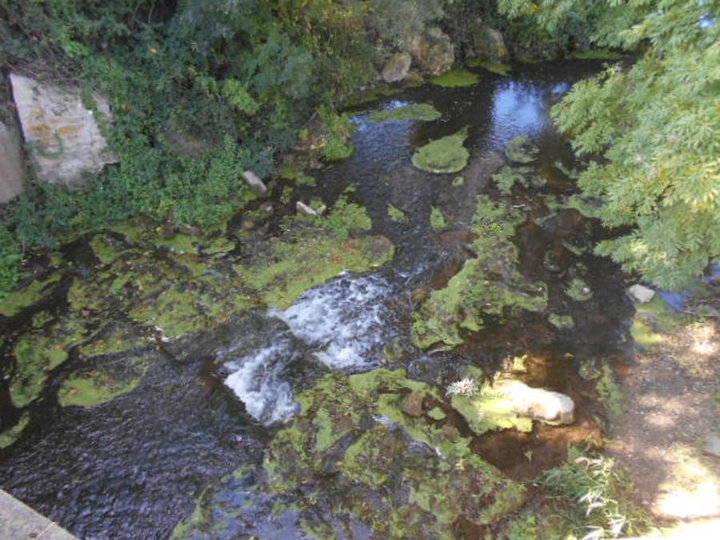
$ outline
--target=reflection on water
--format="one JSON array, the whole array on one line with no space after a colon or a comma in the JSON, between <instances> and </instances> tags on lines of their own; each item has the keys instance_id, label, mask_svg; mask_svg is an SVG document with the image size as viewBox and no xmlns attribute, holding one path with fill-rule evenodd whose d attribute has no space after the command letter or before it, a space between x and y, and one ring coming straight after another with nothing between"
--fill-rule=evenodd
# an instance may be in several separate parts
<instances>
[{"instance_id":1,"label":"reflection on water","mask_svg":"<svg viewBox=\"0 0 720 540\"><path fill-rule=\"evenodd\" d=\"M545 88L511 81L499 85L493 94L491 139L494 145L504 147L515 134L521 134L532 137L546 129L551 124L546 105L549 93Z\"/></svg>"}]
</instances>

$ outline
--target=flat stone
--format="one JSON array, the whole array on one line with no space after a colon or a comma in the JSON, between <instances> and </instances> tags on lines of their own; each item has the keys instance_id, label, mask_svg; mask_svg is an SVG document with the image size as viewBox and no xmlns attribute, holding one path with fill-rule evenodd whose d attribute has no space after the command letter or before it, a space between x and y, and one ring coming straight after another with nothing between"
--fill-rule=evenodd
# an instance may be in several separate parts
<instances>
[{"instance_id":1,"label":"flat stone","mask_svg":"<svg viewBox=\"0 0 720 540\"><path fill-rule=\"evenodd\" d=\"M6 492L0 489L0 538L10 540L77 540L77 538L66 531L57 524L51 521L20 501L16 499Z\"/></svg>"},{"instance_id":2,"label":"flat stone","mask_svg":"<svg viewBox=\"0 0 720 540\"><path fill-rule=\"evenodd\" d=\"M87 185L86 173L99 173L105 165L117 162L117 157L109 148L106 140L100 129L96 113L86 108L83 102L80 88L75 87L63 88L11 73L10 78L14 99L26 144L32 157L38 177L46 182L63 184L72 188L81 188ZM99 116L106 121L111 121L109 104L105 98L95 93L93 97Z\"/></svg>"},{"instance_id":3,"label":"flat stone","mask_svg":"<svg viewBox=\"0 0 720 540\"><path fill-rule=\"evenodd\" d=\"M318 216L318 212L306 204L301 201L296 201L296 210L301 214L314 217Z\"/></svg>"},{"instance_id":4,"label":"flat stone","mask_svg":"<svg viewBox=\"0 0 720 540\"><path fill-rule=\"evenodd\" d=\"M652 300L655 294L655 291L649 288L639 284L635 284L627 289L627 293L635 302L640 303L646 303Z\"/></svg>"},{"instance_id":5,"label":"flat stone","mask_svg":"<svg viewBox=\"0 0 720 540\"><path fill-rule=\"evenodd\" d=\"M425 397L423 393L417 392L412 392L404 399L403 406L403 411L410 416L415 417L419 417L423 416L424 412L423 403Z\"/></svg>"},{"instance_id":6,"label":"flat stone","mask_svg":"<svg viewBox=\"0 0 720 540\"><path fill-rule=\"evenodd\" d=\"M564 394L540 388L533 388L520 381L514 380L499 381L494 387L504 398L508 399L515 414L537 420L567 424L574 422L574 402L570 397Z\"/></svg>"},{"instance_id":7,"label":"flat stone","mask_svg":"<svg viewBox=\"0 0 720 540\"><path fill-rule=\"evenodd\" d=\"M15 130L0 121L0 203L5 203L10 201L20 194L24 188L24 179L25 173L22 154L22 142L19 135Z\"/></svg>"}]
</instances>

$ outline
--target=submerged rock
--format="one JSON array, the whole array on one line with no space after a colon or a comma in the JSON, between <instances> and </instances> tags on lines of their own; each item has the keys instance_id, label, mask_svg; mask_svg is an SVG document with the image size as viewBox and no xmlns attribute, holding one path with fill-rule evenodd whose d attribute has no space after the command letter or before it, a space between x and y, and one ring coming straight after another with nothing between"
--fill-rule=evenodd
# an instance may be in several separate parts
<instances>
[{"instance_id":1,"label":"submerged rock","mask_svg":"<svg viewBox=\"0 0 720 540\"><path fill-rule=\"evenodd\" d=\"M539 149L524 136L515 136L509 143L506 149L506 155L510 160L521 163L529 163L535 161L539 154Z\"/></svg>"},{"instance_id":2,"label":"submerged rock","mask_svg":"<svg viewBox=\"0 0 720 540\"><path fill-rule=\"evenodd\" d=\"M441 113L432 105L424 103L412 104L394 108L375 111L368 115L368 119L372 121L402 121L406 120L429 121L437 120L441 117Z\"/></svg>"},{"instance_id":3,"label":"submerged rock","mask_svg":"<svg viewBox=\"0 0 720 540\"><path fill-rule=\"evenodd\" d=\"M502 33L496 29L484 24L479 24L472 30L472 36L475 52L479 59L486 59L495 61L505 59L509 56L509 52L504 40Z\"/></svg>"},{"instance_id":4,"label":"submerged rock","mask_svg":"<svg viewBox=\"0 0 720 540\"><path fill-rule=\"evenodd\" d=\"M454 88L471 86L477 83L479 79L479 75L463 69L454 69L454 70L446 72L430 79L430 83L443 87L450 88Z\"/></svg>"}]
</instances>

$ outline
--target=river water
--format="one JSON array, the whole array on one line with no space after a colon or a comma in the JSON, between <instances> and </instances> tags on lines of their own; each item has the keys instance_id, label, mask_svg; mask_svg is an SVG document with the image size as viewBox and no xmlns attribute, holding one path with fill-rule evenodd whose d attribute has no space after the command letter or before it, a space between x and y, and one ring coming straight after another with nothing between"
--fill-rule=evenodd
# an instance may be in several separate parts
<instances>
[{"instance_id":1,"label":"river water","mask_svg":"<svg viewBox=\"0 0 720 540\"><path fill-rule=\"evenodd\" d=\"M21 443L1 456L0 485L82 538L167 538L179 520L192 513L197 495L243 464L255 465L261 462L265 446L278 427L298 413L297 393L326 371L363 372L381 365L384 351L390 345L401 351L398 362L416 379L437 383L453 375L455 366L473 363L493 370L510 354L529 354L534 382L571 394L578 404L580 423L587 428L595 411L593 390L576 376L580 362L621 354L630 310L618 268L588 251L607 231L569 207L549 215L547 201L564 202L577 191L573 180L560 170L575 166L569 147L553 129L548 112L576 80L597 73L601 64L585 61L567 61L550 64L518 65L507 77L484 72L478 84L468 88L419 87L370 103L370 109L392 108L411 103L432 103L443 115L433 122L392 121L371 122L366 111L356 111L355 154L317 173L317 186L297 188L296 196L306 200L319 195L330 205L349 185L355 188L354 198L369 210L374 232L390 238L397 250L391 265L363 275L344 274L307 293L287 310L257 310L198 340L182 359L154 351L153 367L137 389L102 406L90 408L47 406ZM514 238L520 253L520 272L527 278L546 282L549 292L548 309L574 316L575 328L558 331L541 315L529 313L482 329L454 351L420 351L411 344L409 329L415 293L442 286L471 254L467 248L469 227L478 194L498 195L491 178L508 161L503 152L509 141L518 134L528 137L540 150L540 158L532 167L547 181L543 187L515 190L511 203L529 216ZM493 435L474 449L513 478L526 478L561 461L566 441L540 435L532 441L512 434ZM232 508L247 508L232 516L218 512L216 537L299 538L290 516L269 518L258 500L248 506L245 487L226 479L213 494ZM471 129L466 145L472 154L461 185L450 185L455 175L435 175L417 170L409 162L414 149L438 137L455 133L466 125ZM593 293L591 300L576 303L563 292L578 271ZM430 224L431 208L441 209L448 226L436 231ZM408 220L399 223L389 218L388 202L404 211ZM530 448L537 452L539 462L530 467L523 456ZM359 524L354 536L369 537ZM582 433L566 431L566 438L583 437Z\"/></svg>"}]
</instances>

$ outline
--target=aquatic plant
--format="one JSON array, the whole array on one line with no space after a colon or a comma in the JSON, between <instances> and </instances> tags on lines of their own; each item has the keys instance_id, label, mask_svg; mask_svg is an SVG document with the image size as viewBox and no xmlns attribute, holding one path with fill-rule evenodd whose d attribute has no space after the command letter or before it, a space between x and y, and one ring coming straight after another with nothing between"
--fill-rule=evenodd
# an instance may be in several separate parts
<instances>
[{"instance_id":1,"label":"aquatic plant","mask_svg":"<svg viewBox=\"0 0 720 540\"><path fill-rule=\"evenodd\" d=\"M480 77L475 73L462 69L453 69L430 79L431 83L442 87L451 88L472 86L478 82Z\"/></svg>"},{"instance_id":2,"label":"aquatic plant","mask_svg":"<svg viewBox=\"0 0 720 540\"><path fill-rule=\"evenodd\" d=\"M404 121L408 120L417 121L432 121L441 118L441 113L435 107L430 104L423 103L421 104L411 104L393 108L375 111L368 115L368 119L375 122L390 121Z\"/></svg>"},{"instance_id":3,"label":"aquatic plant","mask_svg":"<svg viewBox=\"0 0 720 540\"><path fill-rule=\"evenodd\" d=\"M467 127L454 134L440 138L425 145L416 150L412 157L412 161L413 165L422 170L438 174L453 173L458 172L466 166L470 155L464 144L468 136L468 129Z\"/></svg>"}]
</instances>

